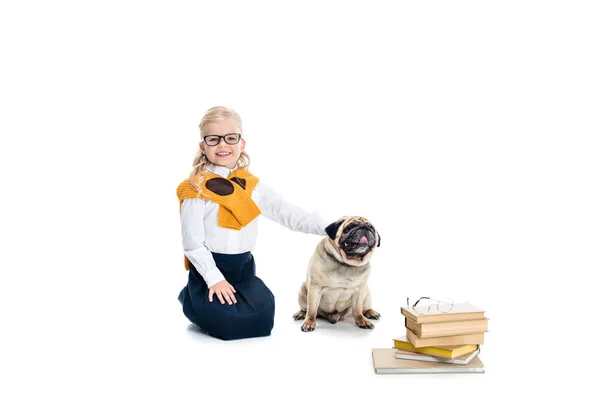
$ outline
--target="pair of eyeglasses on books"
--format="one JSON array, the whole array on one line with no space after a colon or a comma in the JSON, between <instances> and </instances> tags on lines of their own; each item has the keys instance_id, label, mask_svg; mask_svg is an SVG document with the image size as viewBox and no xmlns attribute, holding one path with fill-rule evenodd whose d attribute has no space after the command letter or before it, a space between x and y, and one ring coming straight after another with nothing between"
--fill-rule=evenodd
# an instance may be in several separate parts
<instances>
[{"instance_id":1,"label":"pair of eyeglasses on books","mask_svg":"<svg viewBox=\"0 0 600 400\"><path fill-rule=\"evenodd\" d=\"M444 299L440 300L429 297L421 297L417 300L412 305L410 300L407 296L407 307L412 309L417 313L422 315L430 313L433 311L437 311L443 313L447 313L451 311L454 305L453 301L450 299Z\"/></svg>"}]
</instances>

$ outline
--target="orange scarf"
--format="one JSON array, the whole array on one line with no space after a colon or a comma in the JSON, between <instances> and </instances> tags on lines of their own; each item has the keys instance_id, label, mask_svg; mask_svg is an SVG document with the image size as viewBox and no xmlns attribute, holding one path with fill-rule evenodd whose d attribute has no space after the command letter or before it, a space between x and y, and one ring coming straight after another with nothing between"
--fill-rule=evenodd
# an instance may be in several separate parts
<instances>
[{"instance_id":1,"label":"orange scarf","mask_svg":"<svg viewBox=\"0 0 600 400\"><path fill-rule=\"evenodd\" d=\"M239 230L257 217L261 212L256 203L252 200L251 195L259 180L258 178L248 172L247 168L238 168L231 173L226 179L216 174L210 173L205 171L200 174L204 177L200 184L200 194L191 186L188 180L183 181L177 188L177 196L179 200L180 210L184 199L189 198L200 198L212 201L220 205L218 213L218 226L231 229ZM191 264L189 260L185 256L185 266L188 271Z\"/></svg>"}]
</instances>

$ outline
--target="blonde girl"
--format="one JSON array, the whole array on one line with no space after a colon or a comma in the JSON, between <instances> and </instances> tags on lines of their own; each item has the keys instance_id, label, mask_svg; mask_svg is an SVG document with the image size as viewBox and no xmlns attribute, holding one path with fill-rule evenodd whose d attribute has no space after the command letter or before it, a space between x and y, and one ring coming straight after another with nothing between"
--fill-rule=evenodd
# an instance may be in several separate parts
<instances>
[{"instance_id":1,"label":"blonde girl","mask_svg":"<svg viewBox=\"0 0 600 400\"><path fill-rule=\"evenodd\" d=\"M250 158L244 150L246 142L243 136L242 120L234 110L224 107L213 107L206 112L199 125L201 139L190 176L178 186L177 191L180 207L184 264L188 274L188 281L178 297L186 317L209 335L225 340L238 339L270 335L274 324L275 301L272 292L256 274L256 265L252 254L257 238L258 218L260 214L294 231L324 236L328 223L317 214L308 212L286 201L275 191L249 172Z\"/></svg>"}]
</instances>

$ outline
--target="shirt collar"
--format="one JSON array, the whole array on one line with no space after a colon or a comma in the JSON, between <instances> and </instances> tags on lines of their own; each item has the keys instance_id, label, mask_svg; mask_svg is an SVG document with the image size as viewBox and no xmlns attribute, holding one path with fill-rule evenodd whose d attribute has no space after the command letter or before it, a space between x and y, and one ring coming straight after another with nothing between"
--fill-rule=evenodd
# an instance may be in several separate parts
<instances>
[{"instance_id":1,"label":"shirt collar","mask_svg":"<svg viewBox=\"0 0 600 400\"><path fill-rule=\"evenodd\" d=\"M237 170L237 166L232 169L230 169L226 167L213 164L212 164L206 169L210 172L221 176L225 178L227 178L236 168Z\"/></svg>"}]
</instances>

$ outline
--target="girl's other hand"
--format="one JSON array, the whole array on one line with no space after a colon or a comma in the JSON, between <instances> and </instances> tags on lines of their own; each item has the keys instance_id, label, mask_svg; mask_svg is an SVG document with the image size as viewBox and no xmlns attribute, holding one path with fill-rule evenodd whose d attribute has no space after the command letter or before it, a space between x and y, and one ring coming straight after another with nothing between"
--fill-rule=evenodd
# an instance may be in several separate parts
<instances>
[{"instance_id":1,"label":"girl's other hand","mask_svg":"<svg viewBox=\"0 0 600 400\"><path fill-rule=\"evenodd\" d=\"M236 292L235 288L225 280L223 280L218 282L209 288L209 293L208 297L210 302L214 301L213 300L213 295L216 294L222 305L226 300L229 305L233 303L238 303L234 295Z\"/></svg>"}]
</instances>

